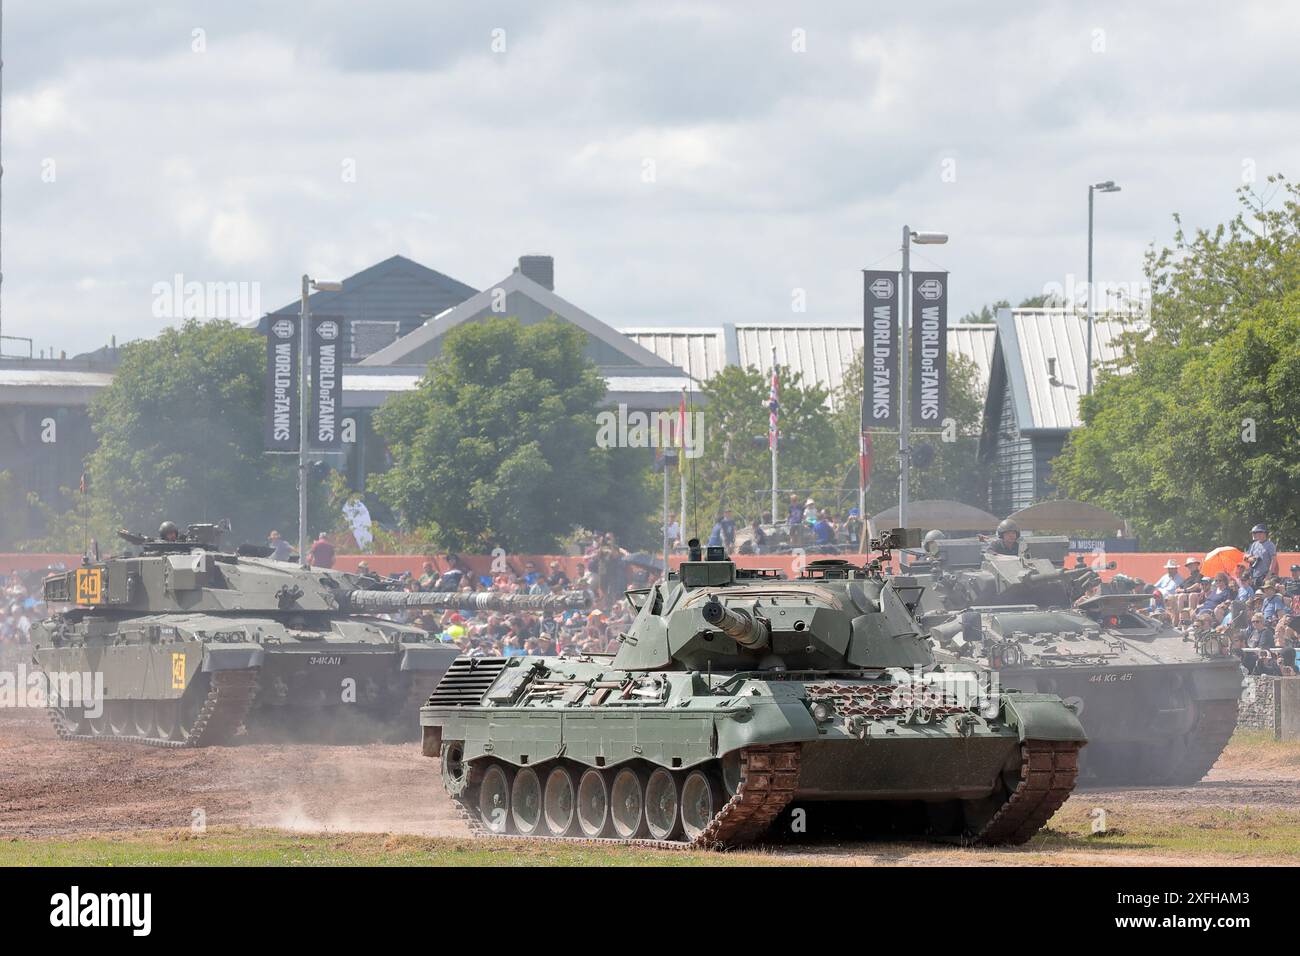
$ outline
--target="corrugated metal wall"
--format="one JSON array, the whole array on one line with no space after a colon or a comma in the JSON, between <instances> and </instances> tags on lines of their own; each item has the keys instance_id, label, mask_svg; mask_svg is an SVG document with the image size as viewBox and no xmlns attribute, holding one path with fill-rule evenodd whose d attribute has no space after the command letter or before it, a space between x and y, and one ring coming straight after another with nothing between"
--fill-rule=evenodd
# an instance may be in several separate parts
<instances>
[{"instance_id":1,"label":"corrugated metal wall","mask_svg":"<svg viewBox=\"0 0 1300 956\"><path fill-rule=\"evenodd\" d=\"M990 492L991 511L995 514L1003 517L1034 502L1036 461L1033 442L1019 433L1014 405L1009 386L1003 389L1002 411L996 446L995 463Z\"/></svg>"}]
</instances>

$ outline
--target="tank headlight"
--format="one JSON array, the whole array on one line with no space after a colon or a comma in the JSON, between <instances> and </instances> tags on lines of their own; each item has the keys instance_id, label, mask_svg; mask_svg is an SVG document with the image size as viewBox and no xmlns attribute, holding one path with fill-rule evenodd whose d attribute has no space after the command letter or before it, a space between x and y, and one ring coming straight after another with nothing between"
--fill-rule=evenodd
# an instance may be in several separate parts
<instances>
[{"instance_id":1,"label":"tank headlight","mask_svg":"<svg viewBox=\"0 0 1300 956\"><path fill-rule=\"evenodd\" d=\"M818 702L812 705L811 711L812 715L817 722L825 722L830 720L834 713L832 708L827 704L823 702Z\"/></svg>"}]
</instances>

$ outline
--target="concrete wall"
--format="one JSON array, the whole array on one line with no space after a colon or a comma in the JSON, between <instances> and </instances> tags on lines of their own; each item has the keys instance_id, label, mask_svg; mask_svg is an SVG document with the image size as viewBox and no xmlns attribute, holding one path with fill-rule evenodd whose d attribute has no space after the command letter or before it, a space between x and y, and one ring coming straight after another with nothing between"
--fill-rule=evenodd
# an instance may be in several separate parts
<instances>
[{"instance_id":1,"label":"concrete wall","mask_svg":"<svg viewBox=\"0 0 1300 956\"><path fill-rule=\"evenodd\" d=\"M1275 678L1273 687L1276 735L1279 740L1300 740L1300 677Z\"/></svg>"},{"instance_id":2,"label":"concrete wall","mask_svg":"<svg viewBox=\"0 0 1300 956\"><path fill-rule=\"evenodd\" d=\"M1246 678L1246 686L1239 705L1238 727L1270 731L1280 740L1300 740L1300 677L1285 677L1251 676Z\"/></svg>"},{"instance_id":3,"label":"concrete wall","mask_svg":"<svg viewBox=\"0 0 1300 956\"><path fill-rule=\"evenodd\" d=\"M1245 678L1246 684L1239 705L1237 727L1244 728L1274 731L1274 684L1279 678L1268 676L1249 676Z\"/></svg>"}]
</instances>

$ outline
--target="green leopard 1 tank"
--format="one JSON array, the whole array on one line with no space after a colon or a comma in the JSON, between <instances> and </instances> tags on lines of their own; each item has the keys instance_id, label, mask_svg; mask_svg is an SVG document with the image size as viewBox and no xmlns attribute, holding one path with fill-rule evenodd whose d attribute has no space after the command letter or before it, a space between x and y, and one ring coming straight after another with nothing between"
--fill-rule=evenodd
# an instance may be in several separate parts
<instances>
[{"instance_id":1,"label":"green leopard 1 tank","mask_svg":"<svg viewBox=\"0 0 1300 956\"><path fill-rule=\"evenodd\" d=\"M911 578L884 574L883 563L906 535L898 529L874 543L883 554L863 567L834 558L810 563L798 579L738 567L716 547L705 553L692 541L689 559L655 586L627 592L637 615L613 656L463 657L454 662L421 711L423 754L440 759L442 781L473 833L539 838L617 840L668 846L727 847L762 840L780 816L790 839L817 818L848 815L875 832L1001 844L1025 842L1070 795L1085 734L1075 714L1053 694L988 693L974 674L939 669L913 615L922 588Z\"/></svg>"},{"instance_id":2,"label":"green leopard 1 tank","mask_svg":"<svg viewBox=\"0 0 1300 956\"><path fill-rule=\"evenodd\" d=\"M231 742L244 726L274 733L349 740L417 734L416 711L460 652L420 628L379 617L377 613L419 608L526 611L590 603L584 592L540 596L388 591L377 578L272 560L267 548L242 546L230 552L220 547L221 527L203 523L163 540L121 532L134 549L45 579L46 602L75 605L32 627L33 663L44 675L52 722L59 737L72 740L119 740L164 747L191 747Z\"/></svg>"},{"instance_id":3,"label":"green leopard 1 tank","mask_svg":"<svg viewBox=\"0 0 1300 956\"><path fill-rule=\"evenodd\" d=\"M1227 644L1213 630L1194 638L1145 613L1149 594L1110 593L1114 585L1102 585L1100 594L1085 596L1100 582L1096 571L1086 567L1065 568L1069 540L1059 536L1028 537L1018 554L992 554L978 538L947 539L935 534L926 552L917 552L909 569L925 586L921 619L936 643L936 656L951 665L997 670L1003 686L1056 694L1076 707L1090 739L1079 770L1082 785L1184 785L1198 782L1214 764L1235 729L1243 673Z\"/></svg>"}]
</instances>

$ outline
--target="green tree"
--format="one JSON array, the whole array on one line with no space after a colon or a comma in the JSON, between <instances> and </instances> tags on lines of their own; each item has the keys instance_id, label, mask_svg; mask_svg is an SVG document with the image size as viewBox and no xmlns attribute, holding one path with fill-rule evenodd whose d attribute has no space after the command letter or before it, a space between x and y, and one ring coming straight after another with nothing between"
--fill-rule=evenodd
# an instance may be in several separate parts
<instances>
[{"instance_id":1,"label":"green tree","mask_svg":"<svg viewBox=\"0 0 1300 956\"><path fill-rule=\"evenodd\" d=\"M390 447L391 469L373 480L381 499L402 514L407 524L444 548L502 548L517 552L546 552L576 525L614 531L622 543L644 542L652 506L646 474L652 457L647 448L597 447L597 411L607 389L596 365L584 356L585 334L554 316L527 327L514 318L496 317L462 325L445 335L441 352L415 390L390 398L375 415L375 429Z\"/></svg>"},{"instance_id":2,"label":"green tree","mask_svg":"<svg viewBox=\"0 0 1300 956\"><path fill-rule=\"evenodd\" d=\"M1282 544L1300 541L1300 344L1300 192L1277 176L1268 182L1283 193L1284 202L1269 210L1248 190L1238 190L1243 210L1228 223L1188 235L1177 217L1173 246L1147 253L1146 272L1152 288L1150 328L1125 334L1122 359L1098 374L1093 395L1081 399L1082 428L1075 430L1054 466L1054 478L1065 494L1108 507L1129 519L1149 547L1202 548L1221 543L1244 543L1249 527L1259 520L1271 524Z\"/></svg>"},{"instance_id":3,"label":"green tree","mask_svg":"<svg viewBox=\"0 0 1300 956\"><path fill-rule=\"evenodd\" d=\"M950 354L948 360L948 400L947 415L954 423L948 434L924 434L914 428L911 445L928 444L935 450L933 460L927 467L917 467L915 460L910 473L909 493L912 500L953 499L981 508L987 508L988 474L977 458L984 403L984 390L980 383L977 366L965 357ZM847 472L849 483L856 488L863 373L862 352L847 370L836 398L835 430L842 457L841 470ZM868 429L872 434L873 464L866 502L868 517L897 504L899 476L897 433Z\"/></svg>"},{"instance_id":4,"label":"green tree","mask_svg":"<svg viewBox=\"0 0 1300 956\"><path fill-rule=\"evenodd\" d=\"M82 514L91 516L91 533L107 546L105 538L117 526L153 530L164 517L181 524L229 517L239 540L260 540L273 524L289 534L296 524L296 482L291 463L264 453L262 428L265 340L256 332L226 321L201 323L193 319L152 339L126 344L112 384L96 397L88 408L98 445L87 459L88 500L83 502L76 489L63 489L67 511L53 517L48 546L80 550L83 544Z\"/></svg>"},{"instance_id":5,"label":"green tree","mask_svg":"<svg viewBox=\"0 0 1300 956\"><path fill-rule=\"evenodd\" d=\"M687 459L690 512L686 517L687 530L706 537L718 512L731 507L748 521L770 510L771 460L768 439L770 377L757 369L726 366L700 389L704 401L697 407L704 429L701 456L693 463ZM842 456L826 406L827 392L817 385L805 385L799 375L786 372L781 376L779 418L779 486L804 493L839 488ZM782 494L778 507L783 509L787 497Z\"/></svg>"}]
</instances>

